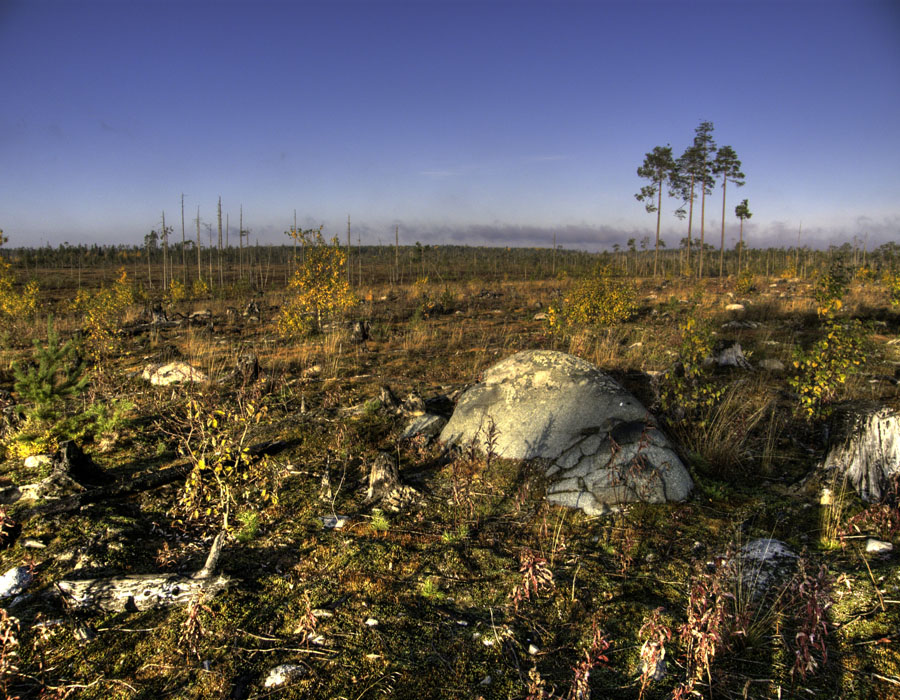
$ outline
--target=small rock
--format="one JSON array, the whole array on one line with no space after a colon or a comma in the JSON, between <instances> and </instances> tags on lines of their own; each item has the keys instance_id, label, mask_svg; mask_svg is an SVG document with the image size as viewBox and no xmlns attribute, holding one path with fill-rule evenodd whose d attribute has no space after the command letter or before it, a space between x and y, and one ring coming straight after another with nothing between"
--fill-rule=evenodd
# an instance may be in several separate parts
<instances>
[{"instance_id":1,"label":"small rock","mask_svg":"<svg viewBox=\"0 0 900 700\"><path fill-rule=\"evenodd\" d=\"M325 529L341 529L346 525L349 520L349 516L343 515L334 515L330 516L320 516Z\"/></svg>"},{"instance_id":2,"label":"small rock","mask_svg":"<svg viewBox=\"0 0 900 700\"><path fill-rule=\"evenodd\" d=\"M492 683L492 677L489 675L487 675L479 682L479 686L490 686Z\"/></svg>"},{"instance_id":3,"label":"small rock","mask_svg":"<svg viewBox=\"0 0 900 700\"><path fill-rule=\"evenodd\" d=\"M302 666L290 664L282 664L270 670L264 682L264 686L268 688L281 686L291 682L303 675L304 669Z\"/></svg>"},{"instance_id":4,"label":"small rock","mask_svg":"<svg viewBox=\"0 0 900 700\"><path fill-rule=\"evenodd\" d=\"M41 549L46 548L47 545L41 541L35 538L25 538L22 542L22 546L26 548L33 549Z\"/></svg>"},{"instance_id":5,"label":"small rock","mask_svg":"<svg viewBox=\"0 0 900 700\"><path fill-rule=\"evenodd\" d=\"M27 468L36 468L49 465L52 459L50 455L31 455L25 458L24 465Z\"/></svg>"},{"instance_id":6,"label":"small rock","mask_svg":"<svg viewBox=\"0 0 900 700\"><path fill-rule=\"evenodd\" d=\"M738 303L731 303L725 306L725 310L731 312L741 312L745 311L745 305Z\"/></svg>"},{"instance_id":7,"label":"small rock","mask_svg":"<svg viewBox=\"0 0 900 700\"><path fill-rule=\"evenodd\" d=\"M759 361L759 368L764 371L777 372L784 371L785 367L783 363L779 360L774 358L767 358Z\"/></svg>"},{"instance_id":8,"label":"small rock","mask_svg":"<svg viewBox=\"0 0 900 700\"><path fill-rule=\"evenodd\" d=\"M758 599L764 595L770 586L785 578L796 565L797 556L784 542L771 538L757 538L744 545L739 553L739 558L736 564L736 574L740 577L743 587L748 591L753 599Z\"/></svg>"},{"instance_id":9,"label":"small rock","mask_svg":"<svg viewBox=\"0 0 900 700\"><path fill-rule=\"evenodd\" d=\"M409 439L418 435L423 435L429 438L435 437L440 434L447 422L445 418L437 415L425 413L412 419L407 425L399 439Z\"/></svg>"},{"instance_id":10,"label":"small rock","mask_svg":"<svg viewBox=\"0 0 900 700\"><path fill-rule=\"evenodd\" d=\"M21 566L11 568L0 577L0 598L7 598L18 594L22 592L30 585L33 580L33 576L28 567Z\"/></svg>"},{"instance_id":11,"label":"small rock","mask_svg":"<svg viewBox=\"0 0 900 700\"><path fill-rule=\"evenodd\" d=\"M379 621L377 619L373 618L367 618L364 623L367 626L371 628L376 627L379 625Z\"/></svg>"},{"instance_id":12,"label":"small rock","mask_svg":"<svg viewBox=\"0 0 900 700\"><path fill-rule=\"evenodd\" d=\"M156 386L167 386L172 384L189 382L200 383L205 383L210 380L206 375L186 363L176 361L161 366L155 365L147 365L142 374L142 378Z\"/></svg>"},{"instance_id":13,"label":"small rock","mask_svg":"<svg viewBox=\"0 0 900 700\"><path fill-rule=\"evenodd\" d=\"M866 554L885 555L889 554L893 551L893 547L892 543L879 540L870 537L866 542Z\"/></svg>"},{"instance_id":14,"label":"small rock","mask_svg":"<svg viewBox=\"0 0 900 700\"><path fill-rule=\"evenodd\" d=\"M540 650L537 646L533 644L529 644L528 649L528 654L534 656L532 655L536 655L541 652L540 651Z\"/></svg>"}]
</instances>

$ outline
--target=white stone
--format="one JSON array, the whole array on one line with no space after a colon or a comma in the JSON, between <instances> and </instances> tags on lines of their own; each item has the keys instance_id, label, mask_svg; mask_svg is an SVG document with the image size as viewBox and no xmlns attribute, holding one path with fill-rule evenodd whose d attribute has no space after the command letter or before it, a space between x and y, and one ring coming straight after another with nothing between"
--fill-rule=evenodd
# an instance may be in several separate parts
<instances>
[{"instance_id":1,"label":"white stone","mask_svg":"<svg viewBox=\"0 0 900 700\"><path fill-rule=\"evenodd\" d=\"M866 553L870 554L881 555L889 554L893 551L893 547L892 543L879 540L870 537L866 542Z\"/></svg>"},{"instance_id":2,"label":"white stone","mask_svg":"<svg viewBox=\"0 0 900 700\"><path fill-rule=\"evenodd\" d=\"M281 686L291 682L303 675L304 669L302 666L290 664L282 664L271 669L268 674L264 682L264 686L268 688Z\"/></svg>"},{"instance_id":3,"label":"white stone","mask_svg":"<svg viewBox=\"0 0 900 700\"><path fill-rule=\"evenodd\" d=\"M11 568L0 577L0 598L7 598L18 594L22 592L31 584L33 577L28 567L21 566Z\"/></svg>"},{"instance_id":4,"label":"white stone","mask_svg":"<svg viewBox=\"0 0 900 700\"><path fill-rule=\"evenodd\" d=\"M349 520L349 516L343 515L334 515L330 516L320 516L325 529L341 529L346 525Z\"/></svg>"},{"instance_id":5,"label":"white stone","mask_svg":"<svg viewBox=\"0 0 900 700\"><path fill-rule=\"evenodd\" d=\"M24 459L24 466L27 468L36 468L48 465L51 463L52 459L50 455L30 455Z\"/></svg>"},{"instance_id":6,"label":"white stone","mask_svg":"<svg viewBox=\"0 0 900 700\"><path fill-rule=\"evenodd\" d=\"M379 625L379 621L377 619L373 618L367 618L364 624L369 627L375 627Z\"/></svg>"},{"instance_id":7,"label":"white stone","mask_svg":"<svg viewBox=\"0 0 900 700\"><path fill-rule=\"evenodd\" d=\"M156 386L167 386L172 384L189 382L200 383L205 383L210 380L206 375L184 362L175 361L161 366L149 365L145 368L142 374L143 379Z\"/></svg>"},{"instance_id":8,"label":"white stone","mask_svg":"<svg viewBox=\"0 0 900 700\"><path fill-rule=\"evenodd\" d=\"M738 303L732 303L725 306L725 310L731 312L741 312L745 311L745 305Z\"/></svg>"}]
</instances>

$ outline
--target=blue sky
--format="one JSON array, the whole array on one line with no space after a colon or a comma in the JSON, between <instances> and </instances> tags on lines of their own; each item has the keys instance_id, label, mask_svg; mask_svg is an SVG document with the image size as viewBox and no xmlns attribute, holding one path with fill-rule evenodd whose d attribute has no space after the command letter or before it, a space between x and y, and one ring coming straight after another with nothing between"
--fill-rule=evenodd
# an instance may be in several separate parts
<instances>
[{"instance_id":1,"label":"blue sky","mask_svg":"<svg viewBox=\"0 0 900 700\"><path fill-rule=\"evenodd\" d=\"M0 224L14 246L47 243L139 243L164 212L180 238L180 197L184 192L187 217L213 222L219 195L235 231L239 208L259 242L283 242L295 209L301 225L325 225L327 233L345 235L347 216L364 243L390 242L397 224L404 242L549 245L554 231L567 247L596 248L654 233L656 220L633 197L643 184L635 172L648 150L669 143L680 154L700 120L713 121L717 143L734 146L748 178L745 187L728 189L727 243L738 234L734 206L746 196L754 216L744 228L750 244L793 245L802 221L804 244L842 242L868 232L871 245L900 238L900 5L896 2L637 0L628 2L380 0L313 2L165 0L0 0ZM676 201L663 202L662 235L671 248L687 228L672 216ZM707 227L717 241L721 217L721 189L707 201Z\"/></svg>"}]
</instances>

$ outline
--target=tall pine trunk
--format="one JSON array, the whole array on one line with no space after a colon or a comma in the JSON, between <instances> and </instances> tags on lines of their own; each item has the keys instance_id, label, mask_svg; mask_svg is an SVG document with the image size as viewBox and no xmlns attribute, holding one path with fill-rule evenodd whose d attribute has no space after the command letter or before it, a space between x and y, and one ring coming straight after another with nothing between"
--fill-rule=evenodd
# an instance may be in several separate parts
<instances>
[{"instance_id":1,"label":"tall pine trunk","mask_svg":"<svg viewBox=\"0 0 900 700\"><path fill-rule=\"evenodd\" d=\"M688 236L687 245L687 268L689 276L691 276L691 261L692 239L692 220L693 212L694 190L695 179L693 174L691 174L690 187L689 218Z\"/></svg>"},{"instance_id":2,"label":"tall pine trunk","mask_svg":"<svg viewBox=\"0 0 900 700\"><path fill-rule=\"evenodd\" d=\"M698 279L702 279L703 275L703 266L705 242L705 197L706 181L704 177L701 183L702 187L701 200L701 237L700 242Z\"/></svg>"},{"instance_id":3,"label":"tall pine trunk","mask_svg":"<svg viewBox=\"0 0 900 700\"><path fill-rule=\"evenodd\" d=\"M661 172L658 184L658 190L657 221L656 234L655 251L653 273L654 279L657 275L659 251L661 214L661 202L663 182L663 175Z\"/></svg>"}]
</instances>

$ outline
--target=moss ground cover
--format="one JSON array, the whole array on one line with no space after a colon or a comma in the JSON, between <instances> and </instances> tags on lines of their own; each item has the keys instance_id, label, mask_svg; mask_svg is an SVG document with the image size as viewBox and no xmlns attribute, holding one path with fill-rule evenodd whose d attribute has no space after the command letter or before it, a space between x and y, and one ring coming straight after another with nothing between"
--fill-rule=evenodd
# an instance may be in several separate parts
<instances>
[{"instance_id":1,"label":"moss ground cover","mask_svg":"<svg viewBox=\"0 0 900 700\"><path fill-rule=\"evenodd\" d=\"M829 326L818 319L815 283L760 279L738 327L722 327L735 318L723 310L732 289L714 280L701 287L686 280L635 280L634 309L601 332L561 337L533 316L580 284L576 278L433 283L424 292L441 301L442 313L417 314L424 286L374 284L353 289L360 302L353 312L375 328L366 344L353 343L346 318L329 319L318 334L286 342L279 333L277 310L285 290L259 291L263 320L255 325L225 312L246 305L245 296L211 298L212 328L184 324L112 335L101 377L91 376L90 401L129 400L134 406L102 450L99 437L83 445L101 466L123 481L188 461L197 430L188 409L199 402L229 413L249 404L266 417L253 424L252 442L279 444L267 461L266 483L276 478L276 498L234 472L233 518L220 568L236 581L230 589L190 608L114 613L68 611L52 594L54 580L198 570L206 558L216 509L203 524L172 512L184 492L184 480L55 516L28 518L29 502L3 506L4 517L21 522L21 531L0 553L0 568L31 565L35 579L24 600L1 602L16 624L0 621L0 685L10 696L102 698L507 698L566 697L587 687L594 698L669 698L689 681L702 697L893 697L900 681L897 638L900 580L895 561L865 554L863 532L823 547L823 509L814 472L828 427L827 418L808 415L790 376L795 351L829 339ZM661 415L698 484L689 503L663 506L635 505L600 519L546 505L540 466L445 453L440 446L398 439L405 422L379 400L385 384L401 398L414 391L426 399L452 394L500 358L529 347L573 351L611 372ZM704 668L681 629L696 616L699 584L709 563L754 537L777 537L807 558L810 573L823 564L831 582L824 657L804 676L795 670L803 619L786 598L767 615L754 611L750 635L733 622ZM876 281L854 282L834 316L861 321L871 347L848 380L832 387L829 404L862 400L896 404L893 363L900 319ZM690 319L702 319L711 348L717 339L737 339L751 359L778 358L790 369L780 373L706 367L692 355L690 383L665 383L679 356ZM255 353L264 372L260 381L154 388L133 374L146 364L179 356L215 378L227 377L239 356ZM398 455L401 480L417 489L422 500L394 514L365 501L369 465L381 449ZM656 681L641 675L641 651L649 620L672 631L665 641L668 673ZM672 397L680 388L717 397L696 409L696 429L685 429L678 408L655 397ZM65 340L74 337L81 319L62 298L47 303ZM27 483L37 475L9 453L0 467L1 486ZM282 663L305 669L292 684L275 689L262 686L268 670ZM4 368L32 357L27 333L2 349ZM849 521L864 508L850 493L841 516ZM202 418L218 440L228 440L211 413ZM346 516L342 529L326 529L322 517ZM83 410L85 398L65 397L66 411ZM169 309L187 316L196 303L184 300ZM48 325L38 317L29 332L39 338ZM0 388L14 391L14 376L6 369ZM124 320L137 318L139 309L117 309ZM10 437L20 428L14 421L4 428ZM238 439L221 454L247 446Z\"/></svg>"}]
</instances>

